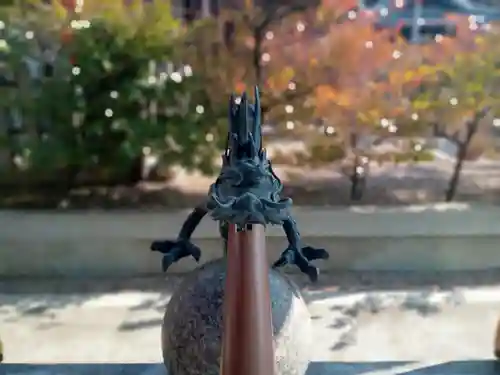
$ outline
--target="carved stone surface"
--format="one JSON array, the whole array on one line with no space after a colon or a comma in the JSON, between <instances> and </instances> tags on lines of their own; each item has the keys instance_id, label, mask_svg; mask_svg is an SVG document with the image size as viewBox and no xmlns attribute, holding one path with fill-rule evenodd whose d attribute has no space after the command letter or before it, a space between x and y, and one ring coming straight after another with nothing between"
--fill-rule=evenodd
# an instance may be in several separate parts
<instances>
[{"instance_id":1,"label":"carved stone surface","mask_svg":"<svg viewBox=\"0 0 500 375\"><path fill-rule=\"evenodd\" d=\"M193 272L181 283L168 304L164 318L162 333L162 346L164 361L170 375L220 375L219 360L221 349L221 336L225 266L225 260L217 260L208 263ZM305 375L309 362L309 355L311 326L310 314L298 288L288 278L277 271L270 269L269 274L276 363L276 375Z\"/></svg>"}]
</instances>

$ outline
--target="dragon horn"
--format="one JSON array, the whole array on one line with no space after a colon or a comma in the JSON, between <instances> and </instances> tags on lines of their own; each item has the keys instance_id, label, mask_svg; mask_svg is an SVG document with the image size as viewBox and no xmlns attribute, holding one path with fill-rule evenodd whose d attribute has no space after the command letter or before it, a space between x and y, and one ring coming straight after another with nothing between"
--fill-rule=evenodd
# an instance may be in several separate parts
<instances>
[{"instance_id":1,"label":"dragon horn","mask_svg":"<svg viewBox=\"0 0 500 375\"><path fill-rule=\"evenodd\" d=\"M235 110L235 97L234 93L231 93L229 100L228 106L229 128L228 136L226 142L226 151L227 153L231 145L231 134L235 134L237 131L236 127Z\"/></svg>"},{"instance_id":2,"label":"dragon horn","mask_svg":"<svg viewBox=\"0 0 500 375\"><path fill-rule=\"evenodd\" d=\"M239 112L238 124L239 130L238 128L239 142L241 145L248 141L251 129L248 128L248 100L246 92L241 96L241 101L239 105L238 112Z\"/></svg>"},{"instance_id":3,"label":"dragon horn","mask_svg":"<svg viewBox=\"0 0 500 375\"><path fill-rule=\"evenodd\" d=\"M254 86L254 108L253 131L253 136L256 143L256 149L259 150L261 149L262 145L261 111L260 98L258 86Z\"/></svg>"},{"instance_id":4,"label":"dragon horn","mask_svg":"<svg viewBox=\"0 0 500 375\"><path fill-rule=\"evenodd\" d=\"M234 119L235 111L235 97L234 93L231 93L229 100L229 104L228 109L229 118L231 129L232 130L235 123Z\"/></svg>"}]
</instances>

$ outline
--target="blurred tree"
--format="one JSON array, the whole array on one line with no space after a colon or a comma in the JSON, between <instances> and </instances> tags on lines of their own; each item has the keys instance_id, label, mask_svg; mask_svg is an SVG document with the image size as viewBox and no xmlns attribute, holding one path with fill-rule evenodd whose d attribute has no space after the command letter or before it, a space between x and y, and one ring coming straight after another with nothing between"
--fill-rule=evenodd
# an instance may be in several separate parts
<instances>
[{"instance_id":1,"label":"blurred tree","mask_svg":"<svg viewBox=\"0 0 500 375\"><path fill-rule=\"evenodd\" d=\"M104 2L86 0L84 8L68 13L59 5L38 9L40 22L44 21L41 12L50 12L63 21L57 30L60 40L54 43L58 51L52 65L53 75L42 77L36 90L31 91L30 105L23 109L33 118L46 120L37 137L26 138L22 144L23 154L31 168L58 172L58 181L67 188L72 188L83 175L110 177L113 182L137 182L141 177L141 161L145 153L153 152L168 161L169 165L179 164L186 168L212 172L215 151L220 150L223 141L217 137L217 125L212 120L221 116L214 108L205 106L206 93L203 71L195 71L178 58L177 49L182 43L184 36L177 21L172 18L168 2L162 1L144 4L140 1L131 2L125 7L122 2Z\"/></svg>"},{"instance_id":2,"label":"blurred tree","mask_svg":"<svg viewBox=\"0 0 500 375\"><path fill-rule=\"evenodd\" d=\"M431 125L435 136L444 138L456 146L455 164L445 195L446 202L453 201L456 194L462 168L475 138L482 132L491 132L491 117L498 113L500 109L500 63L498 46L499 40L495 34L477 34L467 33L452 40L447 40L432 46L427 47L426 56L427 64L422 65L416 72L424 77L420 91L413 99L413 106L421 118Z\"/></svg>"},{"instance_id":3,"label":"blurred tree","mask_svg":"<svg viewBox=\"0 0 500 375\"><path fill-rule=\"evenodd\" d=\"M346 11L341 3L323 2L319 8L313 3L296 0L291 2L271 2L266 6L248 8L246 14L227 12L221 15L222 24L213 20L203 20L196 23L190 33L187 61L198 70L204 70L211 78L211 92L219 93L223 97L233 90L241 91L255 83L261 85L262 95L262 108L266 123L285 125L287 130L299 131L298 126L311 124L314 116L314 90L323 79L334 80L338 78L338 71L331 67L342 64L338 59L350 64L344 56L344 48L349 47L351 38L362 39L356 35L360 27L347 26L351 31L349 35L342 31L342 37L336 37L337 27ZM329 38L335 38L335 48L324 48L330 43ZM367 25L363 25L365 32L372 30Z\"/></svg>"},{"instance_id":4,"label":"blurred tree","mask_svg":"<svg viewBox=\"0 0 500 375\"><path fill-rule=\"evenodd\" d=\"M405 76L406 71L417 64L413 50L399 42L394 43L388 33L375 32L371 26L361 20L333 25L331 31L325 40L327 47L323 47L320 64L324 81L316 89L315 102L316 116L322 119L326 131L345 146L349 168L343 168L352 183L351 199L356 200L362 196L360 186L366 182L368 163L365 149L385 137L402 134L409 135L415 134L419 129L412 124L402 120L411 115L409 102L406 93L410 86Z\"/></svg>"},{"instance_id":5,"label":"blurred tree","mask_svg":"<svg viewBox=\"0 0 500 375\"><path fill-rule=\"evenodd\" d=\"M241 91L255 84L260 86L264 122L285 122L286 115L285 106L303 102L308 93L312 90L313 84L300 78L305 77L304 68L300 66L297 51L307 43L307 14L315 11L315 4L308 1L295 0L290 2L275 1L264 4L247 4L246 12L225 10L217 20L201 20L193 24L190 33L188 52L188 61L199 70L205 71L211 76L212 92L216 92L223 96L234 90Z\"/></svg>"},{"instance_id":6,"label":"blurred tree","mask_svg":"<svg viewBox=\"0 0 500 375\"><path fill-rule=\"evenodd\" d=\"M306 12L317 5L314 1L301 0L285 1L270 1L260 6L254 6L253 0L248 0L246 12L241 17L241 25L248 29L249 33L251 48L252 75L254 84L260 85L263 81L264 77L263 71L264 65L267 60L264 56L265 52L265 43L266 39L270 39L268 32L272 32L273 27L287 19L287 18L296 14L302 14Z\"/></svg>"},{"instance_id":7,"label":"blurred tree","mask_svg":"<svg viewBox=\"0 0 500 375\"><path fill-rule=\"evenodd\" d=\"M33 124L27 124L22 118L21 113L30 102L28 98L34 83L39 76L41 66L43 59L43 46L33 30L34 19L32 15L25 15L24 9L15 6L0 8L0 95L2 99L0 103L0 120L2 124L2 133L0 137L0 146L3 152L4 166L9 164L9 170L17 169L15 159L19 152L19 138L22 133L29 133L34 131Z\"/></svg>"}]
</instances>

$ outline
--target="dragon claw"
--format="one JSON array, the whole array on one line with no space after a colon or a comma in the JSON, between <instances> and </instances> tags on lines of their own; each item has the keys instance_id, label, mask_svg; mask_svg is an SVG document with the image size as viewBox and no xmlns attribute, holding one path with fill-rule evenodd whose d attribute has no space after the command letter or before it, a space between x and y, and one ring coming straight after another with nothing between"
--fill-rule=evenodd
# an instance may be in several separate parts
<instances>
[{"instance_id":1,"label":"dragon claw","mask_svg":"<svg viewBox=\"0 0 500 375\"><path fill-rule=\"evenodd\" d=\"M174 241L170 240L163 241L154 241L149 248L153 251L157 251L163 254L162 265L162 269L165 273L171 265L181 259L185 257L192 256L198 263L201 257L201 250L195 245L188 240L178 240Z\"/></svg>"},{"instance_id":2,"label":"dragon claw","mask_svg":"<svg viewBox=\"0 0 500 375\"><path fill-rule=\"evenodd\" d=\"M187 252L194 258L196 262L200 262L199 261L201 257L201 252L200 248L189 241L186 241L185 245L187 246Z\"/></svg>"},{"instance_id":3,"label":"dragon claw","mask_svg":"<svg viewBox=\"0 0 500 375\"><path fill-rule=\"evenodd\" d=\"M176 261L174 256L172 255L174 254L165 254L162 259L162 271L165 272L166 272L171 265Z\"/></svg>"},{"instance_id":4,"label":"dragon claw","mask_svg":"<svg viewBox=\"0 0 500 375\"><path fill-rule=\"evenodd\" d=\"M176 244L176 241L166 240L164 241L155 241L151 244L150 249L153 251L157 251L161 253L165 254L169 253Z\"/></svg>"},{"instance_id":5,"label":"dragon claw","mask_svg":"<svg viewBox=\"0 0 500 375\"><path fill-rule=\"evenodd\" d=\"M302 248L302 252L303 254L309 261L321 259L324 260L329 259L329 254L325 249L321 248L316 248L309 246L307 246Z\"/></svg>"},{"instance_id":6,"label":"dragon claw","mask_svg":"<svg viewBox=\"0 0 500 375\"><path fill-rule=\"evenodd\" d=\"M293 247L289 247L283 252L278 260L273 264L273 268L283 267L287 264L293 264L297 266L301 272L307 275L312 282L316 282L319 275L319 268L310 263L311 260L320 259L328 259L328 253L323 249L316 249L308 246L300 250Z\"/></svg>"}]
</instances>

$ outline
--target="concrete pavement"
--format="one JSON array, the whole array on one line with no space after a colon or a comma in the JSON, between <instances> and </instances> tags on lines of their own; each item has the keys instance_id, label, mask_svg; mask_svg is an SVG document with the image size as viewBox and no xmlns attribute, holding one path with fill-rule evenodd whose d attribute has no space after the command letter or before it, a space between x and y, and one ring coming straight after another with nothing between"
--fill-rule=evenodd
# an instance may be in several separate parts
<instances>
[{"instance_id":1,"label":"concrete pavement","mask_svg":"<svg viewBox=\"0 0 500 375\"><path fill-rule=\"evenodd\" d=\"M492 343L495 324L500 314L500 286L478 287L397 291L344 292L331 289L312 290L305 293L313 319L313 334L316 344L311 353L312 364L308 375L331 374L353 375L357 374L468 375L487 375L500 374L500 369L492 359ZM5 365L0 365L0 375L132 374L155 375L163 374L159 341L162 312L170 295L156 292L121 291L115 293L9 294L0 295L0 333L5 345ZM14 363L43 364L38 366L18 365Z\"/></svg>"}]
</instances>

